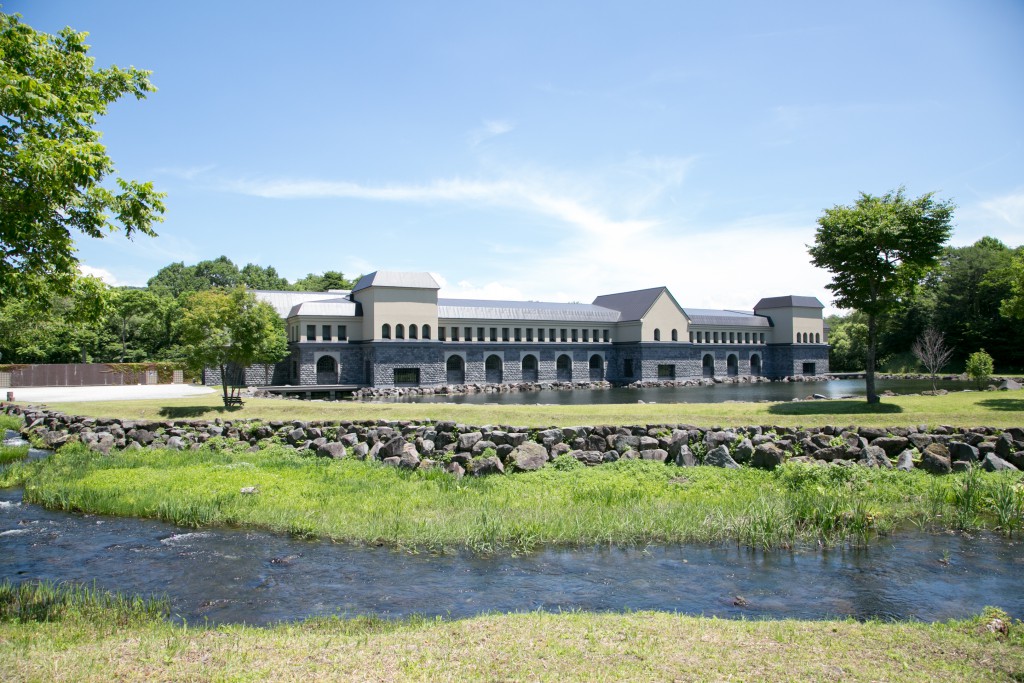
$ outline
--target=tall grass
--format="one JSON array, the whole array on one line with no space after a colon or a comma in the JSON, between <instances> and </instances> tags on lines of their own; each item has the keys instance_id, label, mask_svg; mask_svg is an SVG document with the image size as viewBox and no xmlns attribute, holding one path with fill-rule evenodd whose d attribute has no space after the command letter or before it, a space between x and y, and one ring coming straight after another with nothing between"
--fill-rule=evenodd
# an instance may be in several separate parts
<instances>
[{"instance_id":1,"label":"tall grass","mask_svg":"<svg viewBox=\"0 0 1024 683\"><path fill-rule=\"evenodd\" d=\"M6 465L26 458L29 450L29 445L19 446L4 446L0 445L0 466Z\"/></svg>"},{"instance_id":2,"label":"tall grass","mask_svg":"<svg viewBox=\"0 0 1024 683\"><path fill-rule=\"evenodd\" d=\"M938 478L918 471L909 473L851 468L788 465L771 472L752 469L679 468L646 461L621 461L595 468L546 468L536 472L457 480L440 470L406 472L373 462L308 458L276 446L253 453L225 450L119 452L103 457L71 444L43 462L13 465L10 472L0 472L0 483L25 485L25 500L57 509L160 519L184 526L241 525L261 527L308 537L327 537L340 541L433 549L464 547L482 552L530 550L542 545L630 544L733 541L763 548L803 544L865 543L875 535L913 522L926 527L957 528L958 488L964 485L964 474ZM977 472L969 509L981 525L1009 527L992 508L1002 484L1016 485L1021 475ZM1013 506L1003 503L1004 518L1013 517ZM240 493L247 487L257 487L256 494Z\"/></svg>"},{"instance_id":3,"label":"tall grass","mask_svg":"<svg viewBox=\"0 0 1024 683\"><path fill-rule=\"evenodd\" d=\"M0 437L3 437L5 431L9 430L17 432L22 428L23 424L22 418L18 416L5 414L0 413Z\"/></svg>"},{"instance_id":4,"label":"tall grass","mask_svg":"<svg viewBox=\"0 0 1024 683\"><path fill-rule=\"evenodd\" d=\"M59 621L73 617L92 619L101 618L110 623L121 625L165 617L169 612L169 603L166 599L131 596L104 591L87 585L43 582L12 583L8 578L0 581L0 621L33 622L44 622Z\"/></svg>"}]
</instances>

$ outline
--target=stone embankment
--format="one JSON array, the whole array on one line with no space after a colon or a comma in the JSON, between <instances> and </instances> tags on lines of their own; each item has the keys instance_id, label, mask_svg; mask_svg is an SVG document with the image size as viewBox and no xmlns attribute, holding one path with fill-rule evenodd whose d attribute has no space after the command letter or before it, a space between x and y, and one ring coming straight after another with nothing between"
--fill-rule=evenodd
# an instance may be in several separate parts
<instances>
[{"instance_id":1,"label":"stone embankment","mask_svg":"<svg viewBox=\"0 0 1024 683\"><path fill-rule=\"evenodd\" d=\"M54 449L76 441L107 455L114 449L170 448L178 450L197 449L213 438L246 443L253 449L275 443L318 457L371 459L406 469L441 467L458 476L537 470L564 455L590 467L623 459L645 459L683 467L704 465L734 468L744 464L769 470L787 462L909 470L920 469L937 474L962 471L976 465L990 471L1024 469L1024 428L995 429L912 426L905 428L837 427L795 428L776 426L752 426L724 429L675 424L616 426L581 426L543 429L509 426L469 426L452 422L372 421L247 421L127 420L71 416L42 408L6 405L3 412L24 416L23 434L37 444Z\"/></svg>"}]
</instances>

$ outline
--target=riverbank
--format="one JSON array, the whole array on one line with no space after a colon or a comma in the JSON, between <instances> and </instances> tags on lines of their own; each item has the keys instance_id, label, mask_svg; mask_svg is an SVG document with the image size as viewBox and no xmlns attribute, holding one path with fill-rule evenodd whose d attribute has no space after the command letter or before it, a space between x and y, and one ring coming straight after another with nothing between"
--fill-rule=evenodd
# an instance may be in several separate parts
<instances>
[{"instance_id":1,"label":"riverbank","mask_svg":"<svg viewBox=\"0 0 1024 683\"><path fill-rule=\"evenodd\" d=\"M37 612L18 619L7 609L14 599L8 590L0 609L0 675L10 681L206 680L431 680L487 681L502 680L577 681L606 680L788 680L1015 681L1024 676L1024 626L994 609L970 619L935 624L838 621L754 621L709 619L657 612L488 615L466 620L413 619L401 620L323 618L265 628L242 626L180 626L159 618L160 604L128 599L110 599L85 591L68 600L52 589L43 589ZM21 600L31 602L33 592L21 589Z\"/></svg>"},{"instance_id":2,"label":"riverbank","mask_svg":"<svg viewBox=\"0 0 1024 683\"><path fill-rule=\"evenodd\" d=\"M842 399L771 403L686 403L570 405L477 405L446 403L408 403L295 401L279 399L246 399L244 407L227 409L218 394L176 399L49 403L49 407L69 414L137 420L181 419L313 420L444 420L470 424L499 424L541 427L591 424L678 423L731 426L766 424L792 427L805 425L848 424L876 427L927 425L1018 427L1024 410L1024 395L1018 392L958 392L940 396L890 396L874 406L861 399Z\"/></svg>"}]
</instances>

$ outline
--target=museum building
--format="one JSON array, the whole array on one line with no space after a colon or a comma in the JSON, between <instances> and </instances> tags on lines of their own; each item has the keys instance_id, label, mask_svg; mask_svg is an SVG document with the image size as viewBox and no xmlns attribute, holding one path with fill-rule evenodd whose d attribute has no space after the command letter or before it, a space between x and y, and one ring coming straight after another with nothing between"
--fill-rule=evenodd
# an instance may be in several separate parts
<instances>
[{"instance_id":1,"label":"museum building","mask_svg":"<svg viewBox=\"0 0 1024 683\"><path fill-rule=\"evenodd\" d=\"M439 286L430 273L379 271L363 276L350 291L309 292L254 291L257 298L270 304L286 322L290 356L272 369L249 368L246 380L252 384L379 387L606 381L620 384L745 375L778 378L800 375L820 375L828 372L828 348L820 301L810 296L783 296L760 299L752 312L683 308L666 287L602 295L589 304L437 298Z\"/></svg>"}]
</instances>

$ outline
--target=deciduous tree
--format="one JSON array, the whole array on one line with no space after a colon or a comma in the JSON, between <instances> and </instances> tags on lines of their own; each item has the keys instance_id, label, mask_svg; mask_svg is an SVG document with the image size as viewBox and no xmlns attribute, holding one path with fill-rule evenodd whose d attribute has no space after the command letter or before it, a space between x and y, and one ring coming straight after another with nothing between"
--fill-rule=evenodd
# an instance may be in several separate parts
<instances>
[{"instance_id":1,"label":"deciduous tree","mask_svg":"<svg viewBox=\"0 0 1024 683\"><path fill-rule=\"evenodd\" d=\"M813 264L832 272L833 280L827 287L834 293L836 306L859 310L866 316L867 342L865 369L867 401L875 404L880 400L875 389L875 374L879 319L896 304L900 297L907 295L927 272L934 267L950 234L954 205L950 202L935 201L933 192L908 200L902 187L880 197L862 193L853 206L837 205L825 210L818 220L815 242L809 249Z\"/></svg>"},{"instance_id":2,"label":"deciduous tree","mask_svg":"<svg viewBox=\"0 0 1024 683\"><path fill-rule=\"evenodd\" d=\"M925 368L930 372L934 392L936 388L936 375L949 361L953 354L952 348L948 347L941 332L933 328L927 328L912 346L912 353Z\"/></svg>"},{"instance_id":3,"label":"deciduous tree","mask_svg":"<svg viewBox=\"0 0 1024 683\"><path fill-rule=\"evenodd\" d=\"M115 178L113 184L106 182L116 171L94 126L97 118L105 114L109 105L127 95L141 99L155 89L149 81L149 72L133 68L95 69L84 34L66 28L57 35L41 33L22 23L19 16L0 13L0 224L0 292L5 296L22 296L69 289L78 271L72 235L79 233L99 239L111 231L122 231L130 237L137 233L154 235L153 224L164 210L163 194L155 191L151 183Z\"/></svg>"}]
</instances>

